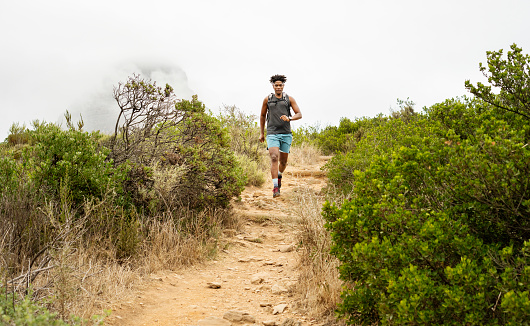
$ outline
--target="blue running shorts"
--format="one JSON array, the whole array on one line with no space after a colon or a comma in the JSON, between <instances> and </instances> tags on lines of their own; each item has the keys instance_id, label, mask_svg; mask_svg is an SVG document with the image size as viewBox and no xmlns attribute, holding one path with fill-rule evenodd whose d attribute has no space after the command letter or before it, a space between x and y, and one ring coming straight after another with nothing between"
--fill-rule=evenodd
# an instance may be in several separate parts
<instances>
[{"instance_id":1,"label":"blue running shorts","mask_svg":"<svg viewBox=\"0 0 530 326\"><path fill-rule=\"evenodd\" d=\"M292 141L292 134L271 134L273 135L266 135L267 147L268 150L271 147L279 147L280 152L288 153L290 152L290 148Z\"/></svg>"}]
</instances>

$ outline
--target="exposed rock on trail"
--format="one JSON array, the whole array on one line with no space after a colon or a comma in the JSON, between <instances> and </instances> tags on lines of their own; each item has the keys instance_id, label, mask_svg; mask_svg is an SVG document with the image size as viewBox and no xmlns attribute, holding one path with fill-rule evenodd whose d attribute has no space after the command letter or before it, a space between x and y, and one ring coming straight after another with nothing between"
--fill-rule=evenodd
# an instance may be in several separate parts
<instances>
[{"instance_id":1,"label":"exposed rock on trail","mask_svg":"<svg viewBox=\"0 0 530 326\"><path fill-rule=\"evenodd\" d=\"M313 321L299 313L295 308L294 298L290 295L289 287L297 281L297 261L296 226L297 192L311 190L318 194L325 183L325 176L321 170L320 165L289 167L284 175L280 197L273 198L270 181L260 188L249 187L242 193L240 201L234 201L234 207L243 224L240 230L225 230L221 239L220 251L215 260L175 272L167 271L156 274L134 301L122 303L107 320L109 325L257 325L314 325Z\"/></svg>"}]
</instances>

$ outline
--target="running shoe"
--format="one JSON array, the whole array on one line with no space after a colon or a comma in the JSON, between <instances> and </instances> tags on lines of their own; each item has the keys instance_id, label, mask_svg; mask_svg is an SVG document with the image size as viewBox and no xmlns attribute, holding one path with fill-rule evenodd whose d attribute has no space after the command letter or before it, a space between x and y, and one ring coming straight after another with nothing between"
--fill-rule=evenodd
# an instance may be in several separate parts
<instances>
[{"instance_id":1,"label":"running shoe","mask_svg":"<svg viewBox=\"0 0 530 326\"><path fill-rule=\"evenodd\" d=\"M280 196L280 191L279 187L274 187L273 192L273 198Z\"/></svg>"}]
</instances>

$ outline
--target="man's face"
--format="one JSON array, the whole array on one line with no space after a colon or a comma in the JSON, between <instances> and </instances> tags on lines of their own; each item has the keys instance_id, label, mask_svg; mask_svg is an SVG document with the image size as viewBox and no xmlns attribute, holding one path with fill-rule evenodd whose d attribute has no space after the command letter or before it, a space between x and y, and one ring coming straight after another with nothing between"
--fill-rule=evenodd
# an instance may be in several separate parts
<instances>
[{"instance_id":1,"label":"man's face","mask_svg":"<svg viewBox=\"0 0 530 326\"><path fill-rule=\"evenodd\" d=\"M273 87L276 94L281 94L283 92L284 84L284 83L280 81L277 81L273 83Z\"/></svg>"}]
</instances>

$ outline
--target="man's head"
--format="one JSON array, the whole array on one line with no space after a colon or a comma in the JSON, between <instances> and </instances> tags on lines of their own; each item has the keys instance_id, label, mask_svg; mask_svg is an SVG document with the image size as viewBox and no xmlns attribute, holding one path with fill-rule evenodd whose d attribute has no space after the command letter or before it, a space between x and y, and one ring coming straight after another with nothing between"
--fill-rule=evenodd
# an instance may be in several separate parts
<instances>
[{"instance_id":1,"label":"man's head","mask_svg":"<svg viewBox=\"0 0 530 326\"><path fill-rule=\"evenodd\" d=\"M277 81L281 81L279 82L285 83L287 79L285 76L286 75L280 75L276 74L278 75L274 75L270 78L270 82L273 84Z\"/></svg>"},{"instance_id":2,"label":"man's head","mask_svg":"<svg viewBox=\"0 0 530 326\"><path fill-rule=\"evenodd\" d=\"M272 84L276 94L279 95L283 92L284 83L285 83L287 79L286 78L284 75L273 75L270 79L271 84Z\"/></svg>"}]
</instances>

